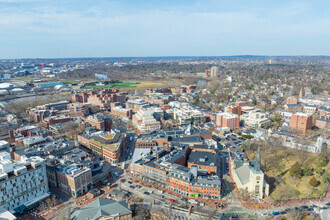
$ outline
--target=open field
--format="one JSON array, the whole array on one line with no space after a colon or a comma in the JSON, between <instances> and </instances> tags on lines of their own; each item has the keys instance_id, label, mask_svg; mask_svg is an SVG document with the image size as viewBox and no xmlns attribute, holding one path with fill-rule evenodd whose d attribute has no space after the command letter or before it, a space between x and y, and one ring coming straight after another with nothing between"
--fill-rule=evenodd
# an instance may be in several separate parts
<instances>
[{"instance_id":1,"label":"open field","mask_svg":"<svg viewBox=\"0 0 330 220\"><path fill-rule=\"evenodd\" d=\"M64 84L74 84L79 83L79 81L71 80L62 80L59 82L62 82Z\"/></svg>"},{"instance_id":2,"label":"open field","mask_svg":"<svg viewBox=\"0 0 330 220\"><path fill-rule=\"evenodd\" d=\"M172 85L172 82L168 81L154 82L146 81L141 82L139 83L138 87L151 88L155 88L164 87Z\"/></svg>"},{"instance_id":3,"label":"open field","mask_svg":"<svg viewBox=\"0 0 330 220\"><path fill-rule=\"evenodd\" d=\"M99 88L134 88L138 86L138 83L135 83L126 82L122 83L115 83L107 85L100 86L94 85L96 86L85 86L84 88L88 89Z\"/></svg>"}]
</instances>

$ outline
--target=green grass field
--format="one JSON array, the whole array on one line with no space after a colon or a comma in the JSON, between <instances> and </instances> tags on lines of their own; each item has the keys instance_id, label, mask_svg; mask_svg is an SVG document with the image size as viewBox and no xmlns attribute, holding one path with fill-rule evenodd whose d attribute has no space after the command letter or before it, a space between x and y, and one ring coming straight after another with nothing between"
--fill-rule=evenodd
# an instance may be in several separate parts
<instances>
[{"instance_id":1,"label":"green grass field","mask_svg":"<svg viewBox=\"0 0 330 220\"><path fill-rule=\"evenodd\" d=\"M74 84L79 83L79 81L69 80L62 80L61 82L64 84Z\"/></svg>"}]
</instances>

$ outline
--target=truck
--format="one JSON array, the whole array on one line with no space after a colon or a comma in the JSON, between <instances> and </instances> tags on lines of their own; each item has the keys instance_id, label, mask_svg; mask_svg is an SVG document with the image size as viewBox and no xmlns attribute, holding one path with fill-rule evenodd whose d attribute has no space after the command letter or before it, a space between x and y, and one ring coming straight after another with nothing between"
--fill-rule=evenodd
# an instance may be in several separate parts
<instances>
[{"instance_id":1,"label":"truck","mask_svg":"<svg viewBox=\"0 0 330 220\"><path fill-rule=\"evenodd\" d=\"M196 200L192 199L188 200L189 204L194 205L198 205L198 202Z\"/></svg>"}]
</instances>

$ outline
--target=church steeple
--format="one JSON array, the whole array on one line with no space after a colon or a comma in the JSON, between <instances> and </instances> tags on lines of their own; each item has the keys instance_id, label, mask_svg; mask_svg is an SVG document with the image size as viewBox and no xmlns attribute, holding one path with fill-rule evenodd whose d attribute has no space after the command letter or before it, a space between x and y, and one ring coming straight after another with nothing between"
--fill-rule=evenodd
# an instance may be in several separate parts
<instances>
[{"instance_id":1,"label":"church steeple","mask_svg":"<svg viewBox=\"0 0 330 220\"><path fill-rule=\"evenodd\" d=\"M302 98L304 95L304 91L302 86L299 93L299 98Z\"/></svg>"},{"instance_id":2,"label":"church steeple","mask_svg":"<svg viewBox=\"0 0 330 220\"><path fill-rule=\"evenodd\" d=\"M260 147L258 147L258 151L256 159L256 163L255 168L256 171L260 171L261 169L261 162L260 151Z\"/></svg>"}]
</instances>

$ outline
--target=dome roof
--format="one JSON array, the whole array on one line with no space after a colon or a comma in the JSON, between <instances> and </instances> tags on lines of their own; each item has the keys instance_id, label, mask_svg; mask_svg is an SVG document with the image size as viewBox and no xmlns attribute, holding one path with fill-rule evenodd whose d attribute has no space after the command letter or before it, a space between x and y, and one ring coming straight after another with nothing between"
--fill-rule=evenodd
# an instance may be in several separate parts
<instances>
[{"instance_id":1,"label":"dome roof","mask_svg":"<svg viewBox=\"0 0 330 220\"><path fill-rule=\"evenodd\" d=\"M7 95L8 93L8 91L4 89L0 89L0 95Z\"/></svg>"},{"instance_id":2,"label":"dome roof","mask_svg":"<svg viewBox=\"0 0 330 220\"><path fill-rule=\"evenodd\" d=\"M63 85L57 85L53 88L57 90L63 87Z\"/></svg>"},{"instance_id":3,"label":"dome roof","mask_svg":"<svg viewBox=\"0 0 330 220\"><path fill-rule=\"evenodd\" d=\"M16 87L16 86L10 83L0 83L0 89L6 89L12 87Z\"/></svg>"},{"instance_id":4,"label":"dome roof","mask_svg":"<svg viewBox=\"0 0 330 220\"><path fill-rule=\"evenodd\" d=\"M12 89L11 92L15 93L19 92L23 92L26 91L20 88L14 88L16 89Z\"/></svg>"}]
</instances>

